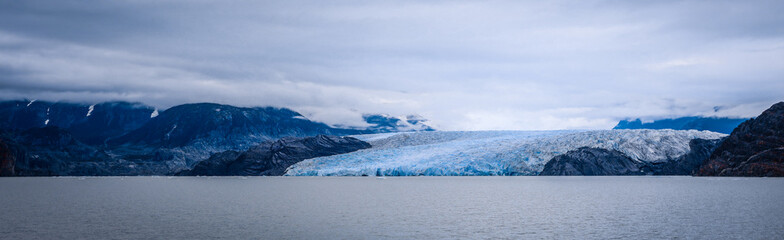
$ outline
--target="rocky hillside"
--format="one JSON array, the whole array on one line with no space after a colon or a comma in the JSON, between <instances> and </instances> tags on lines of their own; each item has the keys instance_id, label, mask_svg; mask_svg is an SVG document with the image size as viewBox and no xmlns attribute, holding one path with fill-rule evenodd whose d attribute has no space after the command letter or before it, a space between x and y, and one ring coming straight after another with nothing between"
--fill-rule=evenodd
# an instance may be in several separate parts
<instances>
[{"instance_id":1,"label":"rocky hillside","mask_svg":"<svg viewBox=\"0 0 784 240\"><path fill-rule=\"evenodd\" d=\"M249 176L272 175L283 175L286 169L290 166L303 160L318 157L347 153L371 147L368 143L349 137L339 137L319 135L314 137L298 138L285 138L275 141L268 141L253 147L244 152L230 151L214 154L208 159L197 163L192 170L182 172L177 175L194 176L198 175L209 176L230 176L234 175Z\"/></svg>"},{"instance_id":2,"label":"rocky hillside","mask_svg":"<svg viewBox=\"0 0 784 240\"><path fill-rule=\"evenodd\" d=\"M16 159L18 155L17 151L15 146L9 145L12 143L7 139L0 137L0 176L15 176L16 174L15 169Z\"/></svg>"},{"instance_id":3,"label":"rocky hillside","mask_svg":"<svg viewBox=\"0 0 784 240\"><path fill-rule=\"evenodd\" d=\"M784 102L779 102L766 110L756 118L746 121L739 125L721 145L714 151L710 157L700 168L696 175L705 176L771 176L784 177Z\"/></svg>"},{"instance_id":4,"label":"rocky hillside","mask_svg":"<svg viewBox=\"0 0 784 240\"><path fill-rule=\"evenodd\" d=\"M543 170L539 175L545 176L564 175L583 175L587 176L604 175L643 175L647 174L645 164L630 158L621 152L614 150L609 150L598 148L583 147L557 156L548 161Z\"/></svg>"},{"instance_id":5,"label":"rocky hillside","mask_svg":"<svg viewBox=\"0 0 784 240\"><path fill-rule=\"evenodd\" d=\"M689 142L690 151L686 154L678 158L659 164L654 164L653 171L655 175L692 175L698 170L702 163L708 159L712 153L722 142L725 138L720 139L694 139Z\"/></svg>"},{"instance_id":6,"label":"rocky hillside","mask_svg":"<svg viewBox=\"0 0 784 240\"><path fill-rule=\"evenodd\" d=\"M98 148L84 144L77 140L68 132L57 127L50 126L43 128L34 128L17 132L10 132L6 131L0 134L0 154L2 165L2 175L7 176L53 176L76 175L106 175L110 172L107 164L114 162L112 158L104 151Z\"/></svg>"}]
</instances>

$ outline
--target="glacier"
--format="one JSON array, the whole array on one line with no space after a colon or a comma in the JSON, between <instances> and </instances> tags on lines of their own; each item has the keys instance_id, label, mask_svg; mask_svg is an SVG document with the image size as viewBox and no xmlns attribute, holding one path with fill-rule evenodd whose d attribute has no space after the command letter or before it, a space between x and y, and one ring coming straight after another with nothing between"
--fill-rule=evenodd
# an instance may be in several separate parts
<instances>
[{"instance_id":1,"label":"glacier","mask_svg":"<svg viewBox=\"0 0 784 240\"><path fill-rule=\"evenodd\" d=\"M284 175L295 176L460 176L485 175L536 175L541 172L546 162L553 157L581 147L593 147L617 150L638 161L651 162L660 162L672 160L688 152L690 139L717 139L727 135L708 131L686 130L662 130L636 129L634 130L597 130L521 131L447 131L390 133L359 135L351 136L372 144L372 148L345 154L309 159L290 166Z\"/></svg>"}]
</instances>

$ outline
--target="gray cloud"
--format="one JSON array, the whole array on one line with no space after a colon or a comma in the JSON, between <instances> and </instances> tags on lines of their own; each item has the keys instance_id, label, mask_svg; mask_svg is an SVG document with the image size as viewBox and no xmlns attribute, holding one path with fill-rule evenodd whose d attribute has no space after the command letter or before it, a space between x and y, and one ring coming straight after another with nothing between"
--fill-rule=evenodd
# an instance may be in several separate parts
<instances>
[{"instance_id":1,"label":"gray cloud","mask_svg":"<svg viewBox=\"0 0 784 240\"><path fill-rule=\"evenodd\" d=\"M360 124L360 113L375 112L398 114L417 113L426 116L443 129L526 129L609 128L619 119L630 117L656 118L689 115L752 116L784 97L784 14L784 5L777 1L547 1L427 1L340 1L336 2L310 1L187 1L0 1L0 97L5 98L31 98L78 101L126 100L143 102L162 108L182 103L210 101L246 106L265 105L291 107L316 120L334 124Z\"/></svg>"}]
</instances>

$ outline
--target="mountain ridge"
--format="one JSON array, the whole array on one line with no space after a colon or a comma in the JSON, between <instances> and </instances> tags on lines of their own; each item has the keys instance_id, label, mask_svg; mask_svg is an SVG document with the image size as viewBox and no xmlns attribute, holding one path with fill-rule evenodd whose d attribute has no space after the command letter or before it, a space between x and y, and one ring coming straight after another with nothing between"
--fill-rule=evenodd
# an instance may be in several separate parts
<instances>
[{"instance_id":1,"label":"mountain ridge","mask_svg":"<svg viewBox=\"0 0 784 240\"><path fill-rule=\"evenodd\" d=\"M381 114L364 114L363 118L370 126L363 128L354 128L328 125L324 123L308 119L299 113L288 108L270 107L243 107L207 102L182 104L163 110L136 102L111 101L92 104L69 102L53 102L33 100L0 101L0 129L25 129L55 126L71 132L74 137L89 145L111 144L115 145L130 142L141 142L147 144L158 144L169 147L188 145L188 141L207 135L212 131L226 126L229 133L222 133L218 135L243 135L236 132L246 130L252 140L266 140L289 136L308 136L320 134L343 135L407 131L431 131L436 130L424 123L428 121L417 115L409 115L402 118ZM146 127L147 133L136 131ZM147 126L151 121L153 126Z\"/></svg>"},{"instance_id":2,"label":"mountain ridge","mask_svg":"<svg viewBox=\"0 0 784 240\"><path fill-rule=\"evenodd\" d=\"M212 154L228 151L243 151L262 142L290 137L307 137L321 135L335 135L340 136L356 134L375 133L370 129L346 129L333 127L326 124L309 120L291 109L271 107L237 107L229 105L212 103L197 103L178 105L162 111L140 103L110 102L91 104L29 100L0 102L0 148L0 172L4 175L41 175L45 176L78 175L164 175L191 168L200 161L209 158ZM102 157L87 159L80 157L78 153L85 153ZM48 144L33 144L31 140L52 142Z\"/></svg>"},{"instance_id":3,"label":"mountain ridge","mask_svg":"<svg viewBox=\"0 0 784 240\"><path fill-rule=\"evenodd\" d=\"M652 122L642 122L642 120L638 118L633 120L620 120L613 129L662 129L685 130L707 130L727 134L731 133L733 129L747 119L743 118L711 117L690 116L685 117L659 119Z\"/></svg>"}]
</instances>

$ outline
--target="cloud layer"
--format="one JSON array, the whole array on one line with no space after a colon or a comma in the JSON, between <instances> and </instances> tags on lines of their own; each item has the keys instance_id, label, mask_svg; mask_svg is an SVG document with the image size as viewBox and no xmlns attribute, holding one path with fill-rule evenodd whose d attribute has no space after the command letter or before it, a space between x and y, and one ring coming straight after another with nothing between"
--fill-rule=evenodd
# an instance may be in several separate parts
<instances>
[{"instance_id":1,"label":"cloud layer","mask_svg":"<svg viewBox=\"0 0 784 240\"><path fill-rule=\"evenodd\" d=\"M139 101L162 108L189 102L217 102L245 106L267 105L294 108L310 118L332 124L361 125L360 113L420 114L430 119L442 130L611 128L617 120L629 117L655 118L691 115L752 117L776 101L784 100L784 7L780 1L637 1L630 3L623 1L341 1L326 3L322 1L93 1L0 1L0 96L5 99L26 98L91 102L109 100Z\"/></svg>"}]
</instances>

